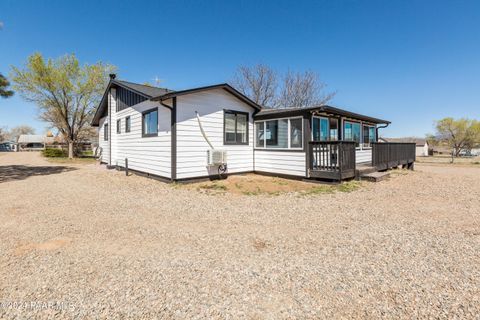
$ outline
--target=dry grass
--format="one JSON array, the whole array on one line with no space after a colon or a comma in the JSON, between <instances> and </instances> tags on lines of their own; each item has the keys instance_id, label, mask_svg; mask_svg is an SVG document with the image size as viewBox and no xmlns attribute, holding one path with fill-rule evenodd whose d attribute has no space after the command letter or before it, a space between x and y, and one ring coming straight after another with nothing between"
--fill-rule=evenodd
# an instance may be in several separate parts
<instances>
[{"instance_id":1,"label":"dry grass","mask_svg":"<svg viewBox=\"0 0 480 320\"><path fill-rule=\"evenodd\" d=\"M454 162L451 164L451 157L444 155L434 155L436 156L422 157L417 157L416 162L418 163L431 165L452 166L472 166L470 165L476 166L480 164L480 157L464 157L454 158Z\"/></svg>"},{"instance_id":2,"label":"dry grass","mask_svg":"<svg viewBox=\"0 0 480 320\"><path fill-rule=\"evenodd\" d=\"M337 185L325 184L273 177L251 174L233 175L224 180L218 180L188 184L175 184L174 188L183 188L189 190L194 190L213 195L222 195L229 194L234 195L261 196L259 195L278 196L283 194L292 193L303 195L308 195L325 194L337 192L349 192L357 190L361 188L362 184L354 181L346 182Z\"/></svg>"}]
</instances>

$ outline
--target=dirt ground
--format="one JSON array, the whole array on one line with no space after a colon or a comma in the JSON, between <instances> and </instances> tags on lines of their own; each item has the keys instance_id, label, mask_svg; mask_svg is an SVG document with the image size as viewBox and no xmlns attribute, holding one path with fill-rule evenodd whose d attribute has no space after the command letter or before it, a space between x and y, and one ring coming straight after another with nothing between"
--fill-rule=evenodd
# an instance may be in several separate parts
<instances>
[{"instance_id":1,"label":"dirt ground","mask_svg":"<svg viewBox=\"0 0 480 320\"><path fill-rule=\"evenodd\" d=\"M377 183L365 183L351 192L289 193L212 194L195 188L172 185L139 176L129 176L93 163L48 162L35 153L10 153L0 155L0 319L71 318L147 319L224 318L270 319L343 318L477 318L480 313L480 166L446 166L417 164L414 172L397 171L388 180Z\"/></svg>"}]
</instances>

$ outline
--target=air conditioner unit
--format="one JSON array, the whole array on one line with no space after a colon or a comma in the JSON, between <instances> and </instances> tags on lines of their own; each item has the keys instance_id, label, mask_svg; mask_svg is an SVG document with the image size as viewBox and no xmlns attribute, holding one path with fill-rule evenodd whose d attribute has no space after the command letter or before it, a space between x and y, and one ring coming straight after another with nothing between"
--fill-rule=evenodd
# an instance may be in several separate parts
<instances>
[{"instance_id":1,"label":"air conditioner unit","mask_svg":"<svg viewBox=\"0 0 480 320\"><path fill-rule=\"evenodd\" d=\"M211 150L207 150L207 162L209 166L222 165L227 163L227 151L223 150L209 149Z\"/></svg>"}]
</instances>

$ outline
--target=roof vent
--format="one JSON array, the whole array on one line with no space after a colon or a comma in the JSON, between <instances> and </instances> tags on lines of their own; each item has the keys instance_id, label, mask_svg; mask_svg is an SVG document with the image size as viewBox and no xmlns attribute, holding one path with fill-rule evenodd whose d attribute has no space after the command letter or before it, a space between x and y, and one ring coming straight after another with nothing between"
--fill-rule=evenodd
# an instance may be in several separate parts
<instances>
[{"instance_id":1,"label":"roof vent","mask_svg":"<svg viewBox=\"0 0 480 320\"><path fill-rule=\"evenodd\" d=\"M116 78L116 74L112 73L113 74L109 74L110 79L113 80Z\"/></svg>"}]
</instances>

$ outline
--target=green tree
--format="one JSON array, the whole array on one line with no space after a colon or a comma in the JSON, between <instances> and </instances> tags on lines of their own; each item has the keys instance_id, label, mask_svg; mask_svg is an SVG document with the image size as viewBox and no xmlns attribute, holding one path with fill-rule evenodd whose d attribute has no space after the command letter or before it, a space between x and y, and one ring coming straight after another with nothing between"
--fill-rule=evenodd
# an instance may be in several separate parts
<instances>
[{"instance_id":1,"label":"green tree","mask_svg":"<svg viewBox=\"0 0 480 320\"><path fill-rule=\"evenodd\" d=\"M441 140L446 141L451 149L452 147L452 162L454 161L454 157L458 157L461 151L471 149L476 144L480 142L480 122L476 120L472 120L463 118L457 120L449 117L436 122L437 137Z\"/></svg>"},{"instance_id":2,"label":"green tree","mask_svg":"<svg viewBox=\"0 0 480 320\"><path fill-rule=\"evenodd\" d=\"M101 62L91 65L85 65L81 66L74 54L67 55L54 59L45 60L40 53L36 53L29 57L26 66L22 68L12 67L12 80L14 84L14 89L20 93L22 97L38 106L41 120L48 122L51 126L58 129L68 143L69 153L69 158L73 158L74 145L91 132L90 124L97 106L100 101L109 80L108 74L114 71L115 67Z\"/></svg>"},{"instance_id":3,"label":"green tree","mask_svg":"<svg viewBox=\"0 0 480 320\"><path fill-rule=\"evenodd\" d=\"M11 90L7 90L10 85L10 83L5 76L3 76L0 72L0 96L4 98L12 97L11 96L15 93Z\"/></svg>"}]
</instances>

